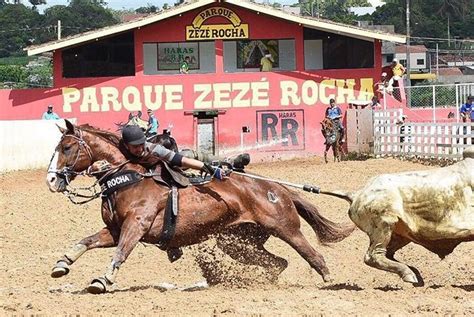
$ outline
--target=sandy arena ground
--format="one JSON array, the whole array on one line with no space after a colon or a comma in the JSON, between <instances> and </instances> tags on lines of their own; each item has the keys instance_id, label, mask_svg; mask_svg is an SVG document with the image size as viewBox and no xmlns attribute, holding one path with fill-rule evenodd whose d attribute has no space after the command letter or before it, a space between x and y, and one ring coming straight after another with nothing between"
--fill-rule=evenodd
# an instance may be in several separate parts
<instances>
[{"instance_id":1,"label":"sandy arena ground","mask_svg":"<svg viewBox=\"0 0 474 317\"><path fill-rule=\"evenodd\" d=\"M51 268L65 250L84 237L94 233L103 226L98 208L99 201L80 206L74 205L63 195L50 193L45 184L45 170L34 170L0 175L0 256L1 260L0 279L0 314L85 315L263 315L267 316L310 315L435 315L474 315L474 243L461 245L443 261L422 247L411 244L397 253L399 259L418 268L424 278L425 286L415 287L403 283L396 275L370 268L362 262L368 243L367 235L357 230L347 239L331 246L320 246L312 230L303 220L303 230L310 243L323 253L335 282L325 284L321 279L298 254L282 241L271 238L267 244L270 251L289 260L289 268L282 273L277 284L267 284L260 281L245 285L228 283L193 292L178 290L203 279L194 260L198 248L186 248L184 257L171 265L167 260L166 254L153 246L140 244L121 268L117 283L109 293L102 295L90 295L84 291L91 279L102 276L110 261L114 249L94 250L85 254L72 266L69 275L59 279L50 278ZM293 182L317 185L329 190L355 190L364 185L370 177L383 173L426 169L431 167L392 159L385 159L324 164L319 158L251 165L249 170L263 175ZM329 218L338 222L347 221L347 202L334 198L302 193ZM252 267L243 268L223 256L223 264L227 269L237 267L228 275L251 275L256 269ZM162 283L173 283L179 288L165 291L161 287Z\"/></svg>"}]
</instances>

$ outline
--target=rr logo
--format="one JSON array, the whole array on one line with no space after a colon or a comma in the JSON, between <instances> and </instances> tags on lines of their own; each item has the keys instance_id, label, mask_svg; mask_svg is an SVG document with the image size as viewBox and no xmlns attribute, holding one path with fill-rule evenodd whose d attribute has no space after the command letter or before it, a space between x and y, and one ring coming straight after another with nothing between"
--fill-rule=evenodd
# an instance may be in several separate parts
<instances>
[{"instance_id":1,"label":"rr logo","mask_svg":"<svg viewBox=\"0 0 474 317\"><path fill-rule=\"evenodd\" d=\"M304 150L305 146L304 141L304 110L294 110L286 111L276 110L274 111L257 111L257 139L259 144L264 145L264 149L268 151L280 150Z\"/></svg>"}]
</instances>

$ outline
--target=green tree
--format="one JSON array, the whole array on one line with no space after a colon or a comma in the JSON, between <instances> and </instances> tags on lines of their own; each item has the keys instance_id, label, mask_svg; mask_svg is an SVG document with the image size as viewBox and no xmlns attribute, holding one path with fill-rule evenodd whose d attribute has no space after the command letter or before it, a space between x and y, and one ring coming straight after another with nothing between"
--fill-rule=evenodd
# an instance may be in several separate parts
<instances>
[{"instance_id":1,"label":"green tree","mask_svg":"<svg viewBox=\"0 0 474 317\"><path fill-rule=\"evenodd\" d=\"M149 4L145 7L140 7L135 10L136 13L145 14L154 13L158 11L159 11L159 7Z\"/></svg>"},{"instance_id":2,"label":"green tree","mask_svg":"<svg viewBox=\"0 0 474 317\"><path fill-rule=\"evenodd\" d=\"M41 17L39 13L21 4L7 4L0 7L0 23L1 27L0 38L0 57L5 57L13 55L21 55L25 53L21 52L23 48L31 44L31 40L35 38L36 34L41 30L39 27Z\"/></svg>"}]
</instances>

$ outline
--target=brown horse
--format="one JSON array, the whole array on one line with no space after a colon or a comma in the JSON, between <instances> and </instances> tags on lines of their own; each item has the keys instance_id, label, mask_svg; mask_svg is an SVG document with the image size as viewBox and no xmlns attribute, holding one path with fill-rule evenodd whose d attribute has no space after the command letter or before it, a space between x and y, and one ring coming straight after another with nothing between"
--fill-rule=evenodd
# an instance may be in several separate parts
<instances>
[{"instance_id":1,"label":"brown horse","mask_svg":"<svg viewBox=\"0 0 474 317\"><path fill-rule=\"evenodd\" d=\"M326 163L328 163L327 154L328 151L332 146L334 161L341 161L343 154L343 147L341 143L341 133L333 120L326 118L321 122L322 129L322 133L325 139L325 145L324 158Z\"/></svg>"},{"instance_id":2,"label":"brown horse","mask_svg":"<svg viewBox=\"0 0 474 317\"><path fill-rule=\"evenodd\" d=\"M316 208L293 192L281 185L234 174L221 181L213 180L203 185L187 187L179 190L179 212L174 235L167 247L177 248L194 244L204 241L214 234L231 235L253 246L253 253L233 244L220 243L220 248L234 259L247 264L259 265L277 277L288 265L286 260L267 251L263 245L271 235L278 237L295 249L322 277L325 282L330 280L329 271L322 256L308 242L301 232L299 215L308 222L322 243L341 241L353 231L354 225L334 223L320 215ZM92 293L106 293L106 287L115 282L119 268L139 242L157 244L163 228L165 210L169 188L157 183L151 178L144 177L141 181L118 190L102 202L102 217L106 226L95 234L85 238L64 254L53 269L52 276L59 277L68 274L71 265L85 252L94 248L117 247L112 261L104 276L93 280L87 290ZM103 159L122 169L144 173L145 169L140 165L128 163L119 148L119 138L116 134L96 129L89 126L75 126L66 120L66 129L59 128L63 134L53 156L48 170L47 183L52 192L64 192L69 182L77 175ZM98 179L104 174L97 174Z\"/></svg>"}]
</instances>

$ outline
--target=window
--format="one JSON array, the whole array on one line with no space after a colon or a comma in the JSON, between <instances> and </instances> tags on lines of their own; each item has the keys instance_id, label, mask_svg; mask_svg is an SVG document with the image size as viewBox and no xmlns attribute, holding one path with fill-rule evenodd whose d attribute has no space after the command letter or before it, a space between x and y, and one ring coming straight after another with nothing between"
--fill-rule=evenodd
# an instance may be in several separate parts
<instances>
[{"instance_id":1,"label":"window","mask_svg":"<svg viewBox=\"0 0 474 317\"><path fill-rule=\"evenodd\" d=\"M134 40L133 31L112 37L103 39L99 41L85 44L74 48L66 49L62 51L63 67L63 78L70 78L96 77L135 76Z\"/></svg>"},{"instance_id":2,"label":"window","mask_svg":"<svg viewBox=\"0 0 474 317\"><path fill-rule=\"evenodd\" d=\"M268 50L272 56L273 60L273 67L278 68L279 64L279 57L278 40L243 40L241 41L237 41L237 68L243 69L250 68L260 68L260 61L264 56L266 51Z\"/></svg>"},{"instance_id":3,"label":"window","mask_svg":"<svg viewBox=\"0 0 474 317\"><path fill-rule=\"evenodd\" d=\"M295 49L295 43L294 39L262 39L260 40L249 40L227 41L224 42L224 68L225 72L255 72L260 70L260 62L266 51L268 50L271 55L273 60L272 67L272 71L287 70L293 70L296 68Z\"/></svg>"},{"instance_id":4,"label":"window","mask_svg":"<svg viewBox=\"0 0 474 317\"><path fill-rule=\"evenodd\" d=\"M189 73L215 73L215 41L203 41L201 42L188 42L144 43L143 49L144 59L144 75L165 74L178 74L181 62L187 57L189 61Z\"/></svg>"},{"instance_id":5,"label":"window","mask_svg":"<svg viewBox=\"0 0 474 317\"><path fill-rule=\"evenodd\" d=\"M187 57L189 61L189 69L193 70L199 69L199 44L196 42L182 42L180 43L158 43L157 66L157 70L174 70L178 71L180 67L181 61L182 63Z\"/></svg>"},{"instance_id":6,"label":"window","mask_svg":"<svg viewBox=\"0 0 474 317\"><path fill-rule=\"evenodd\" d=\"M305 55L305 66L311 67L307 69L320 69L369 68L374 68L374 43L371 41L367 41L309 28L304 28ZM316 66L322 63L322 68ZM314 49L318 51L315 53Z\"/></svg>"},{"instance_id":7,"label":"window","mask_svg":"<svg viewBox=\"0 0 474 317\"><path fill-rule=\"evenodd\" d=\"M425 60L423 59L417 59L417 65L424 65L425 64Z\"/></svg>"},{"instance_id":8,"label":"window","mask_svg":"<svg viewBox=\"0 0 474 317\"><path fill-rule=\"evenodd\" d=\"M394 54L387 54L386 59L387 63L391 63L392 62L394 58Z\"/></svg>"},{"instance_id":9,"label":"window","mask_svg":"<svg viewBox=\"0 0 474 317\"><path fill-rule=\"evenodd\" d=\"M406 59L400 59L400 64L401 64L406 67Z\"/></svg>"}]
</instances>

